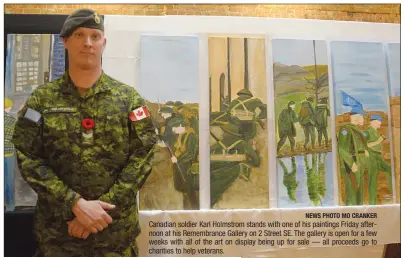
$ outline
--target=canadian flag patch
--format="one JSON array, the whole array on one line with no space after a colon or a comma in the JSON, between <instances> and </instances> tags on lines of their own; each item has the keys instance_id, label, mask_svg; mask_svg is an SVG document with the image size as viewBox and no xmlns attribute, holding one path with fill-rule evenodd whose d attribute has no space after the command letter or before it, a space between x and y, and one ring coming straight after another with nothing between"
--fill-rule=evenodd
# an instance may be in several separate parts
<instances>
[{"instance_id":1,"label":"canadian flag patch","mask_svg":"<svg viewBox=\"0 0 405 258\"><path fill-rule=\"evenodd\" d=\"M130 113L129 117L131 120L132 121L138 121L150 116L150 114L148 110L145 106L143 106L134 110Z\"/></svg>"}]
</instances>

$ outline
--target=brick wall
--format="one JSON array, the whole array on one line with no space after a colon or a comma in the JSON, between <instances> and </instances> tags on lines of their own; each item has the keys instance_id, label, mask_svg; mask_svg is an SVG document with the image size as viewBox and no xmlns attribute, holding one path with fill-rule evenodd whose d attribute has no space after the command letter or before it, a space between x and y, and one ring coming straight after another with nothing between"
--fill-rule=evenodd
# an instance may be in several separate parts
<instances>
[{"instance_id":1,"label":"brick wall","mask_svg":"<svg viewBox=\"0 0 405 258\"><path fill-rule=\"evenodd\" d=\"M10 14L70 14L75 10L81 8L91 8L105 15L117 14L126 15L201 15L224 16L249 16L258 17L281 18L317 19L328 20L357 21L369 22L392 23L400 23L400 4L394 4L310 4L300 4L286 5L282 4L250 5L214 4L174 4L172 5L164 4L145 5L137 4L35 4L5 4L5 13Z\"/></svg>"}]
</instances>

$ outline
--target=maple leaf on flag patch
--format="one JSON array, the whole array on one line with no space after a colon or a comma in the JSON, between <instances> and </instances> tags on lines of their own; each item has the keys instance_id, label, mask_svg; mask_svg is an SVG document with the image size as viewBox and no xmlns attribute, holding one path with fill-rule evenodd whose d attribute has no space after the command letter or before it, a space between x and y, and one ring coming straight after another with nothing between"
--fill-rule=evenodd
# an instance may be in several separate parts
<instances>
[{"instance_id":1,"label":"maple leaf on flag patch","mask_svg":"<svg viewBox=\"0 0 405 258\"><path fill-rule=\"evenodd\" d=\"M143 106L131 111L129 117L131 120L132 121L138 121L150 116L150 114L148 110L145 106Z\"/></svg>"}]
</instances>

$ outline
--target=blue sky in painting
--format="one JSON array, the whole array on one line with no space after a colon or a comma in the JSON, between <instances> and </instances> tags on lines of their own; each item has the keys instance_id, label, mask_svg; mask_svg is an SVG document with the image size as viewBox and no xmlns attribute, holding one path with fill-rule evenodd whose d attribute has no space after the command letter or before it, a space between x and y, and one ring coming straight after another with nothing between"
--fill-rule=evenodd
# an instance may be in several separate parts
<instances>
[{"instance_id":1,"label":"blue sky in painting","mask_svg":"<svg viewBox=\"0 0 405 258\"><path fill-rule=\"evenodd\" d=\"M400 43L391 43L387 45L387 57L388 63L387 67L389 72L390 92L390 96L400 96Z\"/></svg>"},{"instance_id":2,"label":"blue sky in painting","mask_svg":"<svg viewBox=\"0 0 405 258\"><path fill-rule=\"evenodd\" d=\"M388 111L387 98L387 80L384 54L382 44L378 43L358 42L331 42L331 50L333 77L335 97L335 109L337 114L340 114L351 111L351 107L346 107L342 105L341 94L342 90L362 103L364 111Z\"/></svg>"},{"instance_id":3,"label":"blue sky in painting","mask_svg":"<svg viewBox=\"0 0 405 258\"><path fill-rule=\"evenodd\" d=\"M199 103L198 80L198 37L186 36L147 36L145 35L141 37L141 80L140 91L144 98L150 101L157 101L159 97L160 102L172 100L173 101L181 101L185 103Z\"/></svg>"},{"instance_id":4,"label":"blue sky in painting","mask_svg":"<svg viewBox=\"0 0 405 258\"><path fill-rule=\"evenodd\" d=\"M314 65L313 41L311 40L282 39L272 39L273 57L273 62L277 62L281 63L285 65L296 65L301 66ZM317 58L317 64L321 64L328 65L327 51L325 41L315 40L315 47Z\"/></svg>"}]
</instances>

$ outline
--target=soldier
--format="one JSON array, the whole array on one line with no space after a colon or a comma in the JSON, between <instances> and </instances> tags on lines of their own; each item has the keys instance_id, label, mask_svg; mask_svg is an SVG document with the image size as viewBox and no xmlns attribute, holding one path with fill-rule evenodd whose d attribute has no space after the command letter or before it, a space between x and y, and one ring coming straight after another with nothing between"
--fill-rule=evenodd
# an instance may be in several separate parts
<instances>
[{"instance_id":1,"label":"soldier","mask_svg":"<svg viewBox=\"0 0 405 258\"><path fill-rule=\"evenodd\" d=\"M392 178L391 167L382 157L382 142L388 139L383 135L379 134L378 130L381 126L382 121L382 117L378 115L372 115L370 118L370 125L367 129L365 133L365 137L367 141L367 145L369 149L370 159L369 157L368 180L369 202L370 205L375 205L377 201L377 187L378 175L379 171L384 171L387 175L389 187L392 194Z\"/></svg>"},{"instance_id":2,"label":"soldier","mask_svg":"<svg viewBox=\"0 0 405 258\"><path fill-rule=\"evenodd\" d=\"M232 117L233 122L238 126L240 131L244 136L246 141L253 140L256 134L256 122L262 123L260 119L267 119L267 105L263 103L260 99L254 98L251 92L247 89L242 89L237 93L238 97L232 101L229 107L228 112Z\"/></svg>"},{"instance_id":3,"label":"soldier","mask_svg":"<svg viewBox=\"0 0 405 258\"><path fill-rule=\"evenodd\" d=\"M171 120L170 119L169 125L172 129L173 134L176 135L173 146L171 146L172 154L171 160L174 165L174 173L173 177L175 189L183 193L184 209L199 209L199 200L197 191L198 189L199 176L198 171L198 137L195 132L194 129L186 125L184 118L180 116L177 116Z\"/></svg>"},{"instance_id":4,"label":"soldier","mask_svg":"<svg viewBox=\"0 0 405 258\"><path fill-rule=\"evenodd\" d=\"M184 105L183 104L181 101L177 101L173 103L173 107L172 107L174 112L177 112L179 108L180 108Z\"/></svg>"},{"instance_id":5,"label":"soldier","mask_svg":"<svg viewBox=\"0 0 405 258\"><path fill-rule=\"evenodd\" d=\"M280 152L279 151L284 144L287 138L288 137L291 147L291 151L294 152L295 146L295 141L294 137L296 136L296 130L295 125L294 123L298 122L298 118L297 117L294 109L295 107L295 102L291 100L288 104L287 108L283 109L283 110L280 114L278 120L278 131L280 140L279 141L277 147L277 152Z\"/></svg>"},{"instance_id":6,"label":"soldier","mask_svg":"<svg viewBox=\"0 0 405 258\"><path fill-rule=\"evenodd\" d=\"M179 107L177 111L178 114L184 118L186 125L192 127L197 134L198 132L199 126L197 117L198 115L198 111L196 115L195 110L191 110L193 109L184 105L183 106Z\"/></svg>"},{"instance_id":7,"label":"soldier","mask_svg":"<svg viewBox=\"0 0 405 258\"><path fill-rule=\"evenodd\" d=\"M231 124L226 124L221 126L224 134L222 139L220 139L211 132L211 134L216 141L216 143L211 148L211 154L219 154L222 160L215 160L211 159L211 171L210 180L211 184L210 188L211 194L211 207L213 207L220 197L245 170L247 170L247 174L246 178L249 179L251 167L260 167L260 157L250 144L248 144L244 138L244 135L240 133L238 126ZM233 155L238 155L243 156L243 160L239 160L235 161L228 158ZM225 154L231 155L226 157Z\"/></svg>"},{"instance_id":8,"label":"soldier","mask_svg":"<svg viewBox=\"0 0 405 258\"><path fill-rule=\"evenodd\" d=\"M368 161L368 156L367 145L364 132L360 128L363 124L365 115L362 109L362 105L356 104L351 105L352 109L350 115L350 122L340 128L338 136L338 150L340 161L340 172L343 177L345 186L346 199L345 201L347 206L354 205L362 205L364 198L364 171L367 167Z\"/></svg>"},{"instance_id":9,"label":"soldier","mask_svg":"<svg viewBox=\"0 0 405 258\"><path fill-rule=\"evenodd\" d=\"M160 130L159 134L162 136L163 143L161 142L159 142L159 144L164 146L165 145L164 142L165 142L169 144L173 138L172 129L169 127L168 126L170 120L175 116L173 112L172 108L168 107L162 107L159 111L160 116L165 119L164 122L161 123Z\"/></svg>"},{"instance_id":10,"label":"soldier","mask_svg":"<svg viewBox=\"0 0 405 258\"><path fill-rule=\"evenodd\" d=\"M315 127L317 128L318 134L318 143L321 148L322 140L322 135L324 138L325 147L328 147L328 118L330 115L330 111L327 105L327 98L325 97L320 99L320 103L316 105L315 112Z\"/></svg>"},{"instance_id":11,"label":"soldier","mask_svg":"<svg viewBox=\"0 0 405 258\"><path fill-rule=\"evenodd\" d=\"M301 104L301 108L299 114L299 122L302 127L304 131L305 137L304 149L307 150L307 145L309 141L309 137L311 140L312 149L314 149L315 141L314 115L314 111L312 105L314 98L311 96L306 99L308 100L302 102Z\"/></svg>"},{"instance_id":12,"label":"soldier","mask_svg":"<svg viewBox=\"0 0 405 258\"><path fill-rule=\"evenodd\" d=\"M103 72L101 66L101 57L106 44L103 21L99 14L89 9L80 9L67 18L60 33L64 46L68 50L69 70L60 78L40 86L33 91L19 115L15 128L13 142L18 152L18 161L21 174L38 195L35 220L35 231L38 242L38 254L45 256L138 256L136 238L140 232L136 194L148 177L151 171L150 162L152 158L157 137L145 102L133 87L128 86L114 79Z\"/></svg>"}]
</instances>

